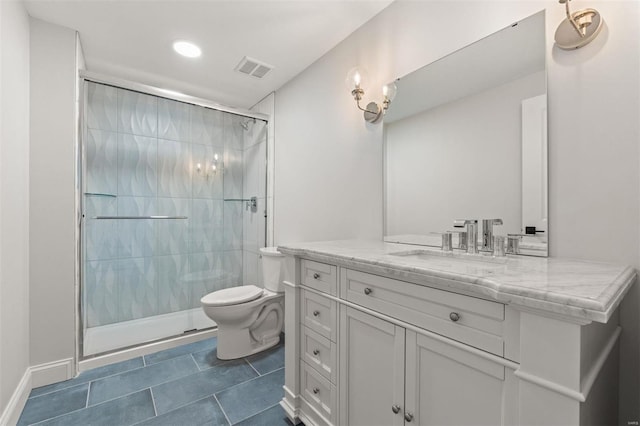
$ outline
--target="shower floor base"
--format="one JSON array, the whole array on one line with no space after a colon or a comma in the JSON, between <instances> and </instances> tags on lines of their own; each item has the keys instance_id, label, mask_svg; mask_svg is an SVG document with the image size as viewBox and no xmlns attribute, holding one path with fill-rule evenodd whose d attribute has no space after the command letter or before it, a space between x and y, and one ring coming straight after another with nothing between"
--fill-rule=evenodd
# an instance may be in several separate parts
<instances>
[{"instance_id":1,"label":"shower floor base","mask_svg":"<svg viewBox=\"0 0 640 426\"><path fill-rule=\"evenodd\" d=\"M181 335L186 331L199 330L217 326L215 322L208 318L201 308L196 308L183 311L101 326L89 328L85 331L83 345L83 356L89 356L173 336Z\"/></svg>"}]
</instances>

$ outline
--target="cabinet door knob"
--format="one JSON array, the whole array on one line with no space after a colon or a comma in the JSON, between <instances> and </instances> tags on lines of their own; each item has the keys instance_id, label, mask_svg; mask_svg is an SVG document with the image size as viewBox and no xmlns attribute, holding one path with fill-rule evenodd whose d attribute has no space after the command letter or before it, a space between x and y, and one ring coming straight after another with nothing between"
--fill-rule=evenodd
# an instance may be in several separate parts
<instances>
[{"instance_id":1,"label":"cabinet door knob","mask_svg":"<svg viewBox=\"0 0 640 426\"><path fill-rule=\"evenodd\" d=\"M450 320L454 322L456 322L460 319L460 315L459 314L455 312L451 312L449 316Z\"/></svg>"},{"instance_id":2,"label":"cabinet door knob","mask_svg":"<svg viewBox=\"0 0 640 426\"><path fill-rule=\"evenodd\" d=\"M404 416L404 417L406 421L407 422L411 422L413 419L413 414L412 414L408 412L406 412Z\"/></svg>"},{"instance_id":3,"label":"cabinet door knob","mask_svg":"<svg viewBox=\"0 0 640 426\"><path fill-rule=\"evenodd\" d=\"M313 276L314 280L315 278L316 280L320 278L320 274L318 273L314 273Z\"/></svg>"},{"instance_id":4,"label":"cabinet door knob","mask_svg":"<svg viewBox=\"0 0 640 426\"><path fill-rule=\"evenodd\" d=\"M313 351L313 355L317 356L320 352L318 349L314 349Z\"/></svg>"},{"instance_id":5,"label":"cabinet door knob","mask_svg":"<svg viewBox=\"0 0 640 426\"><path fill-rule=\"evenodd\" d=\"M396 404L392 406L392 412L395 414L399 413L400 409L400 406Z\"/></svg>"},{"instance_id":6,"label":"cabinet door knob","mask_svg":"<svg viewBox=\"0 0 640 426\"><path fill-rule=\"evenodd\" d=\"M365 295L368 295L372 293L372 289L370 288L365 288L364 291Z\"/></svg>"},{"instance_id":7,"label":"cabinet door knob","mask_svg":"<svg viewBox=\"0 0 640 426\"><path fill-rule=\"evenodd\" d=\"M317 310L315 310L314 312L313 310L313 315L314 317L318 317L320 314L321 313Z\"/></svg>"},{"instance_id":8,"label":"cabinet door knob","mask_svg":"<svg viewBox=\"0 0 640 426\"><path fill-rule=\"evenodd\" d=\"M314 394L318 394L320 391L320 389L316 387L314 387L312 391L313 391Z\"/></svg>"}]
</instances>

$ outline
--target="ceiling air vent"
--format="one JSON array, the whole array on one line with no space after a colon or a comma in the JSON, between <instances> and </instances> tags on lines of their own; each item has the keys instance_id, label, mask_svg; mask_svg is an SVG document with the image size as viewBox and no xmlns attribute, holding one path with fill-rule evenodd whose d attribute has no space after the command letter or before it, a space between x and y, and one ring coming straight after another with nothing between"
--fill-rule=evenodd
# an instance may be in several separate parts
<instances>
[{"instance_id":1,"label":"ceiling air vent","mask_svg":"<svg viewBox=\"0 0 640 426\"><path fill-rule=\"evenodd\" d=\"M249 57L245 56L236 67L235 71L257 78L263 78L267 73L271 71L274 67L265 63Z\"/></svg>"}]
</instances>

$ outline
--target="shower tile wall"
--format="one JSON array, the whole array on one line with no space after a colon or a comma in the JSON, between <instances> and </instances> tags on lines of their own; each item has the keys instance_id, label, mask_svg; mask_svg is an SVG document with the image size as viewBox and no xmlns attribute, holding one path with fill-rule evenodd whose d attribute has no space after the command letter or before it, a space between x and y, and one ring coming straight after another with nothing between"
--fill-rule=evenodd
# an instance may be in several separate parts
<instances>
[{"instance_id":1,"label":"shower tile wall","mask_svg":"<svg viewBox=\"0 0 640 426\"><path fill-rule=\"evenodd\" d=\"M267 207L266 202L267 130L266 123L258 120L254 121L245 119L244 142L244 170L243 191L247 198L255 195L258 199L258 205L257 212L245 209L243 213L243 231L244 235L243 248L243 278L245 284L262 284L262 275L259 260L259 248L266 246L265 238L266 234L265 228L266 224L265 216Z\"/></svg>"},{"instance_id":2,"label":"shower tile wall","mask_svg":"<svg viewBox=\"0 0 640 426\"><path fill-rule=\"evenodd\" d=\"M248 172L243 165L246 132L241 125L247 118L99 84L88 83L85 149L85 244L84 287L86 326L93 327L198 307L201 296L212 291L241 283L243 272L243 220L244 204L240 202L224 202L223 198L243 198L243 175ZM148 215L187 216L188 220L95 220L94 216L144 216Z\"/></svg>"}]
</instances>

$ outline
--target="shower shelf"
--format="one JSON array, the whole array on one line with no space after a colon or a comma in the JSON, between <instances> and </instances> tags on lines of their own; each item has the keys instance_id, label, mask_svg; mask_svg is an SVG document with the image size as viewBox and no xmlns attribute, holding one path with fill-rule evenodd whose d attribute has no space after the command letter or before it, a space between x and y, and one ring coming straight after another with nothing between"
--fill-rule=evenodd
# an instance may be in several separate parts
<instances>
[{"instance_id":1,"label":"shower shelf","mask_svg":"<svg viewBox=\"0 0 640 426\"><path fill-rule=\"evenodd\" d=\"M111 197L117 197L117 195L113 194L103 193L85 192L84 195L89 196L94 196Z\"/></svg>"},{"instance_id":2,"label":"shower shelf","mask_svg":"<svg viewBox=\"0 0 640 426\"><path fill-rule=\"evenodd\" d=\"M95 216L90 219L105 220L131 220L152 219L156 220L159 219L188 219L188 216Z\"/></svg>"}]
</instances>

